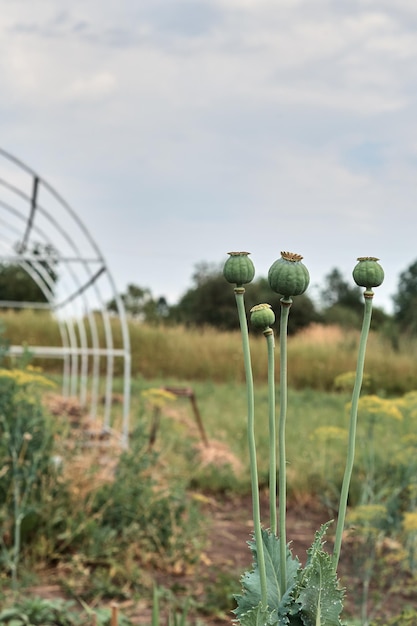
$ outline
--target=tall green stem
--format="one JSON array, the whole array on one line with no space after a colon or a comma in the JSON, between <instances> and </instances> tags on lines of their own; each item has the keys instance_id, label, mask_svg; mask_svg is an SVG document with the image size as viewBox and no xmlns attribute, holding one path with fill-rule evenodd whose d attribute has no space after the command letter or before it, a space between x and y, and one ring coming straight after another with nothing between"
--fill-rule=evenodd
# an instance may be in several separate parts
<instances>
[{"instance_id":1,"label":"tall green stem","mask_svg":"<svg viewBox=\"0 0 417 626\"><path fill-rule=\"evenodd\" d=\"M351 405L347 457L339 504L338 518L333 555L333 568L336 573L340 556L343 532L344 528L347 506L349 490L353 467L355 452L357 418L359 398L362 385L365 359L366 347L371 322L373 291L370 289L364 292L365 303L363 320L358 353L356 373Z\"/></svg>"},{"instance_id":2,"label":"tall green stem","mask_svg":"<svg viewBox=\"0 0 417 626\"><path fill-rule=\"evenodd\" d=\"M244 304L244 288L240 287L235 287L235 294L242 338L243 354L246 379L247 397L247 428L250 465L252 499L254 530L260 579L261 593L261 603L265 609L267 605L267 590L265 561L263 545L260 513L259 490L254 423L254 394L253 379L250 353L248 329L245 309Z\"/></svg>"},{"instance_id":3,"label":"tall green stem","mask_svg":"<svg viewBox=\"0 0 417 626\"><path fill-rule=\"evenodd\" d=\"M275 401L275 372L274 349L275 347L273 329L269 328L263 332L267 340L268 358L268 401L269 423L269 480L270 523L271 532L277 534L277 504L276 500L277 488L277 463L276 459L277 455L276 432Z\"/></svg>"},{"instance_id":4,"label":"tall green stem","mask_svg":"<svg viewBox=\"0 0 417 626\"><path fill-rule=\"evenodd\" d=\"M292 298L282 298L281 303L280 326L280 405L279 428L278 442L279 452L279 526L280 548L281 593L285 594L287 583L286 563L287 553L286 528L286 439L285 431L286 427L287 405L287 343L288 321L289 313L292 302Z\"/></svg>"},{"instance_id":5,"label":"tall green stem","mask_svg":"<svg viewBox=\"0 0 417 626\"><path fill-rule=\"evenodd\" d=\"M12 576L12 588L15 593L18 585L17 578L17 573L20 554L21 528L22 514L20 480L20 471L18 463L18 458L15 449L13 449L11 454L13 462L13 498L14 520L14 535L13 558L11 562Z\"/></svg>"}]
</instances>

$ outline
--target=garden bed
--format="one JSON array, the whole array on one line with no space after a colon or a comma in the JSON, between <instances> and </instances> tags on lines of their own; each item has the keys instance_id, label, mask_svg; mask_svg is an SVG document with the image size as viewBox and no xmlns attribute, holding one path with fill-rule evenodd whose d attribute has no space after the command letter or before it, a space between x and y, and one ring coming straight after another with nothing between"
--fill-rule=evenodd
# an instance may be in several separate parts
<instances>
[{"instance_id":1,"label":"garden bed","mask_svg":"<svg viewBox=\"0 0 417 626\"><path fill-rule=\"evenodd\" d=\"M239 579L243 572L251 566L251 554L246 541L250 540L252 524L251 515L251 497L231 495L214 496L201 494L196 494L201 503L204 517L203 530L208 538L197 562L187 568L182 564L168 572L153 570L150 574L161 588L169 592L178 602L178 607L189 598L198 609L190 611L190 616L207 625L232 624L234 603L232 595L240 591ZM322 508L313 505L309 502L291 503L287 517L287 530L293 551L303 563L315 532L320 525L328 520L327 512ZM387 620L394 615L399 615L404 607L417 607L417 590L411 586L400 591L395 585L383 584L379 578L372 583L370 593L370 607L374 610L373 619ZM343 584L350 589L345 599L345 618L353 618L360 614L362 593L359 574L353 553L361 548L357 541L353 547L353 536L351 532L352 539L347 539L340 563L340 573ZM117 600L118 609L136 625L151 624L152 608L150 599ZM66 598L59 584L53 584L54 572L49 570L44 584L37 585L28 589L28 593L48 599ZM102 600L91 608L111 607L114 600ZM269 506L266 492L261 499L264 510ZM330 535L327 546L332 549L332 539ZM403 577L400 568L398 574Z\"/></svg>"}]
</instances>

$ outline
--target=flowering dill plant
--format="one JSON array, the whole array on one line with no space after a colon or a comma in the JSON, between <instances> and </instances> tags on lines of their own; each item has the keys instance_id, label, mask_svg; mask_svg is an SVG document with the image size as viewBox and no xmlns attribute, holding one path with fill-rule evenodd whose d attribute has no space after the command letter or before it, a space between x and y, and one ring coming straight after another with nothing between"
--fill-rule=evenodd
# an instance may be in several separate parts
<instances>
[{"instance_id":1,"label":"flowering dill plant","mask_svg":"<svg viewBox=\"0 0 417 626\"><path fill-rule=\"evenodd\" d=\"M45 476L51 474L54 470L51 460L53 441L53 434L41 401L41 389L50 388L55 385L34 370L0 369L0 521L3 531L0 535L0 553L11 574L13 586L17 585L17 570L20 557L23 524L30 514L33 518L41 510L43 497L43 482Z\"/></svg>"}]
</instances>

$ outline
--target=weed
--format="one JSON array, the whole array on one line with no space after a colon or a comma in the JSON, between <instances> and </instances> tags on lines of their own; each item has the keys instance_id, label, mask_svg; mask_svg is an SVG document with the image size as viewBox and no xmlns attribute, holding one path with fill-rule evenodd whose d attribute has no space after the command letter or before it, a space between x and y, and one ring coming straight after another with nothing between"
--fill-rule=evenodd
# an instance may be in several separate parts
<instances>
[{"instance_id":1,"label":"weed","mask_svg":"<svg viewBox=\"0 0 417 626\"><path fill-rule=\"evenodd\" d=\"M10 607L0 612L0 624L4 624L7 626L90 626L93 622L97 626L110 626L116 623L119 626L131 626L131 622L122 614L117 611L117 620L112 619L112 609L100 609L93 611L87 607L85 612L81 612L74 601L54 600L47 600L36 596L28 598L21 598ZM94 620L92 623L92 616Z\"/></svg>"},{"instance_id":2,"label":"weed","mask_svg":"<svg viewBox=\"0 0 417 626\"><path fill-rule=\"evenodd\" d=\"M214 581L206 583L206 589L204 597L204 602L201 607L202 612L207 615L211 615L224 620L236 606L235 596L239 593L239 585L236 580L235 576L220 570L214 570Z\"/></svg>"},{"instance_id":3,"label":"weed","mask_svg":"<svg viewBox=\"0 0 417 626\"><path fill-rule=\"evenodd\" d=\"M398 615L393 617L387 621L384 619L379 619L373 622L372 622L371 626L415 626L417 623L417 610L410 608L406 608Z\"/></svg>"}]
</instances>

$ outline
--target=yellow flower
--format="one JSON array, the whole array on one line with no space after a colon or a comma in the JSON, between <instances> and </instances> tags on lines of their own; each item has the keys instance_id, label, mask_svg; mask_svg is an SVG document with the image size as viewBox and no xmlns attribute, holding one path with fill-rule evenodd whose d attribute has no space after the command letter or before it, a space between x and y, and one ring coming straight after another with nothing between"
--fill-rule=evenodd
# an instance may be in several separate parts
<instances>
[{"instance_id":1,"label":"yellow flower","mask_svg":"<svg viewBox=\"0 0 417 626\"><path fill-rule=\"evenodd\" d=\"M16 384L22 387L30 385L35 385L43 387L56 387L55 383L48 379L44 376L34 372L26 370L16 369L0 369L0 379L5 379L14 380Z\"/></svg>"},{"instance_id":2,"label":"yellow flower","mask_svg":"<svg viewBox=\"0 0 417 626\"><path fill-rule=\"evenodd\" d=\"M407 393L401 398L396 401L399 408L403 411L404 415L412 419L417 419L417 391L412 391Z\"/></svg>"},{"instance_id":3,"label":"yellow flower","mask_svg":"<svg viewBox=\"0 0 417 626\"><path fill-rule=\"evenodd\" d=\"M385 399L385 407L386 417L391 418L399 421L403 420L403 414L398 405L397 400L393 399Z\"/></svg>"},{"instance_id":4,"label":"yellow flower","mask_svg":"<svg viewBox=\"0 0 417 626\"><path fill-rule=\"evenodd\" d=\"M341 374L337 376L334 380L334 386L336 390L341 391L352 391L354 386L356 375L356 371L349 371ZM369 389L371 385L372 381L370 376L366 372L363 376L362 385L362 389Z\"/></svg>"},{"instance_id":5,"label":"yellow flower","mask_svg":"<svg viewBox=\"0 0 417 626\"><path fill-rule=\"evenodd\" d=\"M387 514L385 506L377 504L370 504L366 505L360 505L349 511L348 512L346 519L349 524L353 526L357 526L368 531L374 531L379 530L380 522L385 518Z\"/></svg>"},{"instance_id":6,"label":"yellow flower","mask_svg":"<svg viewBox=\"0 0 417 626\"><path fill-rule=\"evenodd\" d=\"M26 370L32 372L36 373L40 373L43 371L41 367L37 366L35 366L30 364L26 366Z\"/></svg>"},{"instance_id":7,"label":"yellow flower","mask_svg":"<svg viewBox=\"0 0 417 626\"><path fill-rule=\"evenodd\" d=\"M404 395L402 399L406 405L411 406L409 405L413 406L417 405L417 392L416 390L408 392Z\"/></svg>"},{"instance_id":8,"label":"yellow flower","mask_svg":"<svg viewBox=\"0 0 417 626\"><path fill-rule=\"evenodd\" d=\"M323 426L315 429L310 436L310 438L321 442L325 442L329 440L335 440L346 441L348 436L347 430L339 427L333 426Z\"/></svg>"},{"instance_id":9,"label":"yellow flower","mask_svg":"<svg viewBox=\"0 0 417 626\"><path fill-rule=\"evenodd\" d=\"M405 447L409 448L413 448L417 447L417 434L415 433L408 433L401 438L401 442Z\"/></svg>"},{"instance_id":10,"label":"yellow flower","mask_svg":"<svg viewBox=\"0 0 417 626\"><path fill-rule=\"evenodd\" d=\"M403 528L406 533L412 533L417 532L417 511L412 511L414 512L406 512L404 513L403 522L402 521Z\"/></svg>"},{"instance_id":11,"label":"yellow flower","mask_svg":"<svg viewBox=\"0 0 417 626\"><path fill-rule=\"evenodd\" d=\"M393 419L400 421L403 419L403 415L399 409L395 400L381 398L378 396L373 394L364 396L359 399L358 409L359 417L363 416ZM351 402L346 405L346 409L350 410Z\"/></svg>"},{"instance_id":12,"label":"yellow flower","mask_svg":"<svg viewBox=\"0 0 417 626\"><path fill-rule=\"evenodd\" d=\"M417 451L417 434L413 433L408 433L400 438L399 442L399 446L392 458L393 463L397 464L401 466L408 466L409 468L416 467L417 457L416 455Z\"/></svg>"},{"instance_id":13,"label":"yellow flower","mask_svg":"<svg viewBox=\"0 0 417 626\"><path fill-rule=\"evenodd\" d=\"M170 402L176 400L175 394L164 389L158 388L150 388L141 392L141 396L148 402L151 407L158 408L162 408Z\"/></svg>"}]
</instances>

